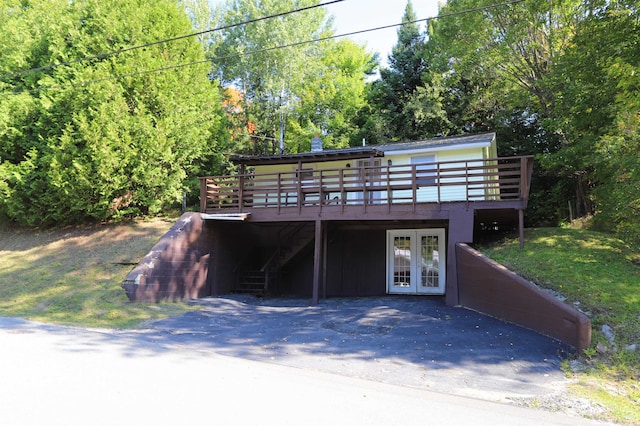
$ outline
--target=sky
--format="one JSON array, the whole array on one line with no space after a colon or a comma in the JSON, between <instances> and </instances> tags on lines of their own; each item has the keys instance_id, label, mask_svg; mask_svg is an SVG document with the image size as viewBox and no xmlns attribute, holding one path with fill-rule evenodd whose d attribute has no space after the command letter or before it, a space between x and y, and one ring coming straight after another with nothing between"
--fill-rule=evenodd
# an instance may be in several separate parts
<instances>
[{"instance_id":1,"label":"sky","mask_svg":"<svg viewBox=\"0 0 640 426\"><path fill-rule=\"evenodd\" d=\"M383 26L396 24L400 23L407 3L407 0L347 0L327 6L329 13L334 16L334 25L337 35ZM350 37L355 42L365 42L369 52L379 52L382 65L386 63L386 59L397 39L397 27L388 29L368 32ZM418 19L436 17L438 10L438 0L411 0ZM223 2L223 0L211 0L211 4L215 5ZM425 26L423 22L421 27L423 31ZM329 0L321 0L322 4Z\"/></svg>"},{"instance_id":2,"label":"sky","mask_svg":"<svg viewBox=\"0 0 640 426\"><path fill-rule=\"evenodd\" d=\"M407 2L406 0L345 0L345 1L327 6L329 13L333 15L337 35L376 27L396 24L401 22ZM367 50L374 52L378 52L382 63L386 65L386 60L397 40L397 27L388 29L369 32L349 37L358 42L366 42ZM411 0L417 19L436 17L438 10L438 0ZM421 28L424 32L425 24L421 22Z\"/></svg>"}]
</instances>

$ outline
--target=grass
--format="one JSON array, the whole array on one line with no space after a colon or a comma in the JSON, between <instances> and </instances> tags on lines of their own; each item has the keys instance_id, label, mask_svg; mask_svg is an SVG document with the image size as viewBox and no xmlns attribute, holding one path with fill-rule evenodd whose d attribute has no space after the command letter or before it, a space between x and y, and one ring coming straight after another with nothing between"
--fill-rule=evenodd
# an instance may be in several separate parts
<instances>
[{"instance_id":1,"label":"grass","mask_svg":"<svg viewBox=\"0 0 640 426\"><path fill-rule=\"evenodd\" d=\"M626 424L640 424L640 251L609 235L589 230L566 228L539 228L527 230L525 234L525 248L521 250L517 238L512 238L479 248L485 254L528 279L545 288L555 290L567 298L566 302L586 313L592 321L592 346L583 352L581 359L584 368L574 372L566 362L566 372L575 378L574 392L579 396L586 397L606 407L608 411L608 419ZM606 325L613 329L614 341L610 341L601 330Z\"/></svg>"},{"instance_id":2,"label":"grass","mask_svg":"<svg viewBox=\"0 0 640 426\"><path fill-rule=\"evenodd\" d=\"M146 321L177 314L191 308L181 303L135 304L129 302L120 284L133 267L130 263L137 263L172 225L175 220L159 219L149 219L117 224L105 224L44 230L18 229L5 226L0 227L0 316L19 317L38 321L87 327L132 328Z\"/></svg>"}]
</instances>

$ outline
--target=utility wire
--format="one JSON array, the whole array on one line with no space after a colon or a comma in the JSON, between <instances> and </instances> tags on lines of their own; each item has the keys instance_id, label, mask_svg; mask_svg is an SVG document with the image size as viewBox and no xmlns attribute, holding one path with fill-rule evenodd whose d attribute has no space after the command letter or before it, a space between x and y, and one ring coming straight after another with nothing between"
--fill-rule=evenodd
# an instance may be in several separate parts
<instances>
[{"instance_id":1,"label":"utility wire","mask_svg":"<svg viewBox=\"0 0 640 426\"><path fill-rule=\"evenodd\" d=\"M425 22L432 20L460 15L480 11L482 11L503 6L508 6L523 2L526 0L513 0L508 2L498 4L494 4L441 15L434 17L425 18L394 24L346 33L318 38L304 41L294 42L289 44L276 46L239 53L231 54L217 57L210 59L213 62L240 56L246 56L254 54L262 53L284 48L294 47L302 45L324 41L356 35L380 30L393 28L416 23Z\"/></svg>"},{"instance_id":2,"label":"utility wire","mask_svg":"<svg viewBox=\"0 0 640 426\"><path fill-rule=\"evenodd\" d=\"M346 33L323 37L276 46L266 48L220 56L209 59L187 63L174 65L148 70L138 71L130 73L71 83L67 85L60 85L0 94L4 95L28 93L33 93L45 90L58 89L70 86L82 86L94 83L148 74L150 73L161 72L212 62L216 62L236 57L245 56L262 53L324 41L386 29L417 23L475 12L488 10L494 8L513 5L526 1L524 0L512 0L512 1L484 6L427 18L418 19L397 24L394 24Z\"/></svg>"},{"instance_id":3,"label":"utility wire","mask_svg":"<svg viewBox=\"0 0 640 426\"><path fill-rule=\"evenodd\" d=\"M229 29L236 27L297 13L312 9L345 1L346 0L332 0L327 2L270 15L241 22L227 25L194 33L156 41L140 45L124 48L109 52L81 58L75 60L51 64L40 67L28 69L0 75L0 79L7 77L12 77L32 72L41 71L54 68L61 66L65 66L92 60L105 58L126 52L180 40L198 36L213 32Z\"/></svg>"}]
</instances>

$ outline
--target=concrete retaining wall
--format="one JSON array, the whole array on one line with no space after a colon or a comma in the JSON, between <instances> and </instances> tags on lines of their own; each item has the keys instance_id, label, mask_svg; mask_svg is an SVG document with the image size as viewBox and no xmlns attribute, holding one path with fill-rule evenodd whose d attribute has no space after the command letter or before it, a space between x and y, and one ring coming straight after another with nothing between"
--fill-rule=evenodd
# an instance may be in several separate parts
<instances>
[{"instance_id":1,"label":"concrete retaining wall","mask_svg":"<svg viewBox=\"0 0 640 426\"><path fill-rule=\"evenodd\" d=\"M456 247L458 279L459 303L464 306L489 315L536 331L559 340L581 350L589 347L591 340L591 322L587 316L545 292L533 284L463 243L458 243Z\"/></svg>"},{"instance_id":2,"label":"concrete retaining wall","mask_svg":"<svg viewBox=\"0 0 640 426\"><path fill-rule=\"evenodd\" d=\"M185 213L127 276L122 285L130 301L143 302L156 302L166 300L185 300L208 296L210 292L207 283L211 245L209 231L199 213Z\"/></svg>"}]
</instances>

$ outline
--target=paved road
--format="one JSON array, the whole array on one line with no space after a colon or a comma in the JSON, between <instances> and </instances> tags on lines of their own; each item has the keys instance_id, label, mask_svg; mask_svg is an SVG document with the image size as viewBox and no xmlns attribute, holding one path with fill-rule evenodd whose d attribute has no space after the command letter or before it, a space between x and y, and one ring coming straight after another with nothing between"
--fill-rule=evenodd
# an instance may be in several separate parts
<instances>
[{"instance_id":1,"label":"paved road","mask_svg":"<svg viewBox=\"0 0 640 426\"><path fill-rule=\"evenodd\" d=\"M11 318L0 318L0 425L100 425L104 424L173 425L195 424L236 425L437 425L441 424L508 425L568 425L597 424L574 416L527 409L500 402L515 397L541 396L561 392L566 381L560 371L558 353L566 348L552 340L466 310L446 307L438 300L419 298L334 299L310 308L305 300L235 298L206 299L204 310L157 322L137 331L88 330L39 324Z\"/></svg>"}]
</instances>

